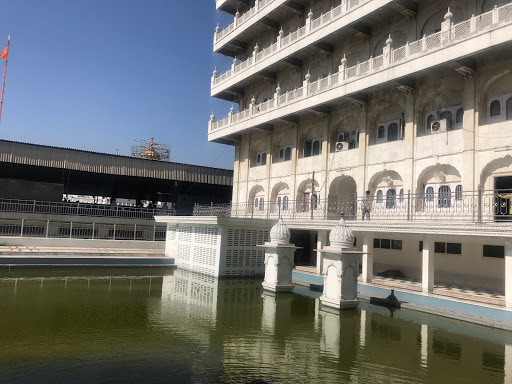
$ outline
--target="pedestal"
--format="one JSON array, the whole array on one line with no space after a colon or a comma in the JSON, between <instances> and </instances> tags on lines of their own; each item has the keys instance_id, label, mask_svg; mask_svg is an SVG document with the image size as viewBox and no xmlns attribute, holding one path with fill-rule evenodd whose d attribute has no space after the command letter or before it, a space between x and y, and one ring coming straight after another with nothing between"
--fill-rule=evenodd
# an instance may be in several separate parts
<instances>
[{"instance_id":1,"label":"pedestal","mask_svg":"<svg viewBox=\"0 0 512 384\"><path fill-rule=\"evenodd\" d=\"M296 247L290 244L290 246L267 243L263 246L266 248L265 255L265 278L262 284L263 288L266 290L274 292L291 292L295 286L292 283L292 270L294 267L294 254Z\"/></svg>"},{"instance_id":2,"label":"pedestal","mask_svg":"<svg viewBox=\"0 0 512 384\"><path fill-rule=\"evenodd\" d=\"M324 253L324 266L323 270L324 280L324 286L323 295L319 298L323 305L338 309L347 309L356 308L359 303L357 295L357 278L359 274L359 268L361 252L355 251L339 251L335 253L331 252L326 247L322 250Z\"/></svg>"}]
</instances>

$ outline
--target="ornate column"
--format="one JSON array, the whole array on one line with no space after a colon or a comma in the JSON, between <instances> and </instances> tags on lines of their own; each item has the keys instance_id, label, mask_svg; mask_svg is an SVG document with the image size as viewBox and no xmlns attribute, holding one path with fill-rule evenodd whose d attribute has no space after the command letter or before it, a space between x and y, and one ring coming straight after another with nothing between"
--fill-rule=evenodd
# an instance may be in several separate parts
<instances>
[{"instance_id":1,"label":"ornate column","mask_svg":"<svg viewBox=\"0 0 512 384\"><path fill-rule=\"evenodd\" d=\"M341 218L340 222L331 232L329 238L331 245L320 250L324 253L324 263L323 267L324 283L324 290L320 300L323 305L339 309L343 309L356 308L359 303L357 296L357 280L359 273L359 265L362 252L355 250L353 246L354 236L352 232L345 222L344 218Z\"/></svg>"},{"instance_id":2,"label":"ornate column","mask_svg":"<svg viewBox=\"0 0 512 384\"><path fill-rule=\"evenodd\" d=\"M270 241L261 246L265 248L265 277L262 285L264 290L275 292L291 292L295 286L292 283L292 271L294 267L294 254L297 247L290 243L291 234L289 229L284 223L282 219L280 219L272 228L270 232Z\"/></svg>"}]
</instances>

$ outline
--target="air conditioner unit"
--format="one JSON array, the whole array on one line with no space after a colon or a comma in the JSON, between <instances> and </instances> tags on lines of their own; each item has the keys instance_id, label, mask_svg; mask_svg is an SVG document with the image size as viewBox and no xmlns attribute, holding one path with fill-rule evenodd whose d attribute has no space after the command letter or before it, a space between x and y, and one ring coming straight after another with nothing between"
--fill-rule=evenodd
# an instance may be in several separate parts
<instances>
[{"instance_id":1,"label":"air conditioner unit","mask_svg":"<svg viewBox=\"0 0 512 384\"><path fill-rule=\"evenodd\" d=\"M349 143L345 142L336 142L335 147L335 151L338 152L345 151L349 149Z\"/></svg>"},{"instance_id":2,"label":"air conditioner unit","mask_svg":"<svg viewBox=\"0 0 512 384\"><path fill-rule=\"evenodd\" d=\"M443 119L439 120L433 120L430 127L432 135L433 134L438 133L445 132L449 130L449 123L447 119Z\"/></svg>"}]
</instances>

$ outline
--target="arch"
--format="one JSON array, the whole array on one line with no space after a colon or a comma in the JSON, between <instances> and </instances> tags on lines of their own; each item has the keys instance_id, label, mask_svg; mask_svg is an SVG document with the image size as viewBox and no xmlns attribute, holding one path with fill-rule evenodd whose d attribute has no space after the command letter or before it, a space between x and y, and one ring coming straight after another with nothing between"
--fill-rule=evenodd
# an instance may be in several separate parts
<instances>
[{"instance_id":1,"label":"arch","mask_svg":"<svg viewBox=\"0 0 512 384\"><path fill-rule=\"evenodd\" d=\"M355 201L357 190L357 185L355 180L351 176L343 175L335 178L330 184L328 198L328 209L330 218L334 219L344 214L346 218L352 219L356 214L356 209L357 209Z\"/></svg>"},{"instance_id":2,"label":"arch","mask_svg":"<svg viewBox=\"0 0 512 384\"><path fill-rule=\"evenodd\" d=\"M391 45L394 49L402 46L407 43L407 38L406 34L401 31L395 31L390 34L393 41ZM373 50L373 57L379 56L383 54L383 49L386 45L386 41L390 35L388 33L378 41Z\"/></svg>"},{"instance_id":3,"label":"arch","mask_svg":"<svg viewBox=\"0 0 512 384\"><path fill-rule=\"evenodd\" d=\"M512 166L512 156L507 154L506 156L493 160L484 167L481 174L480 179L480 183L485 189L485 185L488 179L493 173L502 168L506 168Z\"/></svg>"},{"instance_id":4,"label":"arch","mask_svg":"<svg viewBox=\"0 0 512 384\"><path fill-rule=\"evenodd\" d=\"M444 7L439 10L430 16L423 25L421 32L421 36L427 35L431 35L441 31L441 23L445 21L443 16L447 13L448 9L447 7ZM457 7L450 6L450 10L453 15L452 20L453 23L457 23L464 18L464 14L461 8Z\"/></svg>"},{"instance_id":5,"label":"arch","mask_svg":"<svg viewBox=\"0 0 512 384\"><path fill-rule=\"evenodd\" d=\"M462 124L463 122L464 109L463 108L459 108L456 112L456 116L455 123L458 124Z\"/></svg>"},{"instance_id":6,"label":"arch","mask_svg":"<svg viewBox=\"0 0 512 384\"><path fill-rule=\"evenodd\" d=\"M288 184L283 182L279 182L272 188L270 202L274 204L277 200L277 199L280 194L285 194L290 192Z\"/></svg>"},{"instance_id":7,"label":"arch","mask_svg":"<svg viewBox=\"0 0 512 384\"><path fill-rule=\"evenodd\" d=\"M459 171L453 166L449 164L442 164L438 163L438 164L425 168L419 175L417 180L417 184L416 195L422 195L429 180L430 180L434 177L441 177L441 178L445 175L454 176L460 180L461 176Z\"/></svg>"},{"instance_id":8,"label":"arch","mask_svg":"<svg viewBox=\"0 0 512 384\"><path fill-rule=\"evenodd\" d=\"M265 193L264 187L258 184L252 187L249 194L249 202L254 202L256 196L260 196Z\"/></svg>"},{"instance_id":9,"label":"arch","mask_svg":"<svg viewBox=\"0 0 512 384\"><path fill-rule=\"evenodd\" d=\"M396 123L391 123L388 127L388 136L387 141L394 141L398 140L399 137L398 132L398 124Z\"/></svg>"},{"instance_id":10,"label":"arch","mask_svg":"<svg viewBox=\"0 0 512 384\"><path fill-rule=\"evenodd\" d=\"M373 175L370 179L368 184L368 188L371 192L373 194L377 188L380 183L385 182L390 185L403 185L403 181L401 176L396 171L388 170L384 170Z\"/></svg>"}]
</instances>

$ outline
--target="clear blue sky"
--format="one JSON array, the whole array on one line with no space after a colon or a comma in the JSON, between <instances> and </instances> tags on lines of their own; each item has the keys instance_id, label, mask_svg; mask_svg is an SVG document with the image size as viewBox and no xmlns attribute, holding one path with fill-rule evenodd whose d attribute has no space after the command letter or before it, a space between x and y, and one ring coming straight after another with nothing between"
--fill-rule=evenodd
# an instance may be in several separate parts
<instances>
[{"instance_id":1,"label":"clear blue sky","mask_svg":"<svg viewBox=\"0 0 512 384\"><path fill-rule=\"evenodd\" d=\"M226 26L231 18L215 10L215 0L0 0L0 51L4 48L9 33L11 38L2 120L0 124L0 138L4 139L111 153L129 155L133 141L154 136L156 141L171 144L171 161L226 168L233 168L233 147L207 142L207 123L212 110L220 117L227 115L230 104L210 98L210 77L215 65L223 72L230 64L232 60L212 53L213 32L216 25ZM0 59L0 68L3 73L3 60Z\"/></svg>"}]
</instances>

